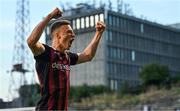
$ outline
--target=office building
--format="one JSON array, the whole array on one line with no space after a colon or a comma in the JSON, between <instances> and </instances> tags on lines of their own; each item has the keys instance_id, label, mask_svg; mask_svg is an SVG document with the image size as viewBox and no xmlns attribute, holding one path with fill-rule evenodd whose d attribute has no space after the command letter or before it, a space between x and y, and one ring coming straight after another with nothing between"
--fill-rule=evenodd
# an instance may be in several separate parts
<instances>
[{"instance_id":1,"label":"office building","mask_svg":"<svg viewBox=\"0 0 180 111\"><path fill-rule=\"evenodd\" d=\"M105 85L109 87L114 90L119 90L124 82L128 82L131 86L140 84L140 80L138 75L142 68L146 64L155 63L167 65L169 67L171 75L180 74L180 30L170 27L144 20L131 16L117 12L112 11L101 8L97 9L93 8L88 8L88 4L81 4L76 8L71 10L65 11L65 15L63 19L67 19L70 21L76 35L76 38L72 46L71 52L79 52L83 51L92 39L95 33L95 23L100 20L106 22L106 30L104 33L100 43L95 58L90 62L81 64L71 67L71 85L80 85L84 84L91 85ZM49 45L51 43L48 31L48 27L46 30L46 41Z\"/></svg>"}]
</instances>

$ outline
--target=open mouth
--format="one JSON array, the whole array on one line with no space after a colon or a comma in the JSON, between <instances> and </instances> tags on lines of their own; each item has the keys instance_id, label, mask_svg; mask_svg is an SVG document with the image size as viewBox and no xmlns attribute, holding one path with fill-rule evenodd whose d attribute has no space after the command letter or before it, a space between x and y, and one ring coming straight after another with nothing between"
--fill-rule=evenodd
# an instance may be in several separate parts
<instances>
[{"instance_id":1,"label":"open mouth","mask_svg":"<svg viewBox=\"0 0 180 111\"><path fill-rule=\"evenodd\" d=\"M72 43L74 40L75 39L71 39L70 42L71 45Z\"/></svg>"}]
</instances>

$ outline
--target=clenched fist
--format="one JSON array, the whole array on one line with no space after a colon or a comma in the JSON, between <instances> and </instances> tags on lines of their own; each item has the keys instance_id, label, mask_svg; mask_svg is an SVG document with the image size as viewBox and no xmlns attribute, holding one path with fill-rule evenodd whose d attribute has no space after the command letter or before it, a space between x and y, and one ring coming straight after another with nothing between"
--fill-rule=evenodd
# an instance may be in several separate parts
<instances>
[{"instance_id":1,"label":"clenched fist","mask_svg":"<svg viewBox=\"0 0 180 111\"><path fill-rule=\"evenodd\" d=\"M101 32L103 32L104 31L106 26L105 26L104 22L100 21L98 21L96 25L96 31Z\"/></svg>"},{"instance_id":2,"label":"clenched fist","mask_svg":"<svg viewBox=\"0 0 180 111\"><path fill-rule=\"evenodd\" d=\"M51 17L56 19L62 16L62 12L63 13L60 9L56 8L50 13Z\"/></svg>"}]
</instances>

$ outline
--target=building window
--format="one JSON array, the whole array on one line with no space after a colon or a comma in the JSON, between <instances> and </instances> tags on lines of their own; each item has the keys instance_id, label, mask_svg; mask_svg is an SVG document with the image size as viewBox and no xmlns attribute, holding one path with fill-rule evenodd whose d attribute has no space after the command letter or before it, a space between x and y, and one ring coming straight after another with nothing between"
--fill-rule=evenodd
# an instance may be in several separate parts
<instances>
[{"instance_id":1,"label":"building window","mask_svg":"<svg viewBox=\"0 0 180 111\"><path fill-rule=\"evenodd\" d=\"M117 55L117 48L112 48L114 49L113 52L113 57L116 58L117 58L116 53Z\"/></svg>"},{"instance_id":2,"label":"building window","mask_svg":"<svg viewBox=\"0 0 180 111\"><path fill-rule=\"evenodd\" d=\"M144 33L144 25L142 24L141 23L140 28L141 33Z\"/></svg>"},{"instance_id":3,"label":"building window","mask_svg":"<svg viewBox=\"0 0 180 111\"><path fill-rule=\"evenodd\" d=\"M100 21L103 21L104 23L104 14L100 14Z\"/></svg>"},{"instance_id":4,"label":"building window","mask_svg":"<svg viewBox=\"0 0 180 111\"><path fill-rule=\"evenodd\" d=\"M114 88L117 92L118 88L118 84L116 79L114 82Z\"/></svg>"},{"instance_id":5,"label":"building window","mask_svg":"<svg viewBox=\"0 0 180 111\"><path fill-rule=\"evenodd\" d=\"M116 26L116 17L114 16L112 16L112 26Z\"/></svg>"},{"instance_id":6,"label":"building window","mask_svg":"<svg viewBox=\"0 0 180 111\"><path fill-rule=\"evenodd\" d=\"M76 29L80 29L80 19L78 19L80 18L76 19Z\"/></svg>"},{"instance_id":7,"label":"building window","mask_svg":"<svg viewBox=\"0 0 180 111\"><path fill-rule=\"evenodd\" d=\"M105 63L107 64L106 69L107 67L107 73L110 74L110 63L109 62Z\"/></svg>"},{"instance_id":8,"label":"building window","mask_svg":"<svg viewBox=\"0 0 180 111\"><path fill-rule=\"evenodd\" d=\"M127 27L127 22L124 18L123 22L123 26L124 30L128 30L126 29Z\"/></svg>"},{"instance_id":9,"label":"building window","mask_svg":"<svg viewBox=\"0 0 180 111\"><path fill-rule=\"evenodd\" d=\"M110 79L110 89L113 90L114 90L114 80Z\"/></svg>"},{"instance_id":10,"label":"building window","mask_svg":"<svg viewBox=\"0 0 180 111\"><path fill-rule=\"evenodd\" d=\"M122 27L123 21L123 19L119 18L119 27L122 28L124 27Z\"/></svg>"},{"instance_id":11,"label":"building window","mask_svg":"<svg viewBox=\"0 0 180 111\"><path fill-rule=\"evenodd\" d=\"M115 76L117 73L117 64L113 64L113 69L114 67L113 71L114 70L113 72Z\"/></svg>"},{"instance_id":12,"label":"building window","mask_svg":"<svg viewBox=\"0 0 180 111\"><path fill-rule=\"evenodd\" d=\"M99 15L95 15L95 22L96 24L99 20Z\"/></svg>"},{"instance_id":13,"label":"building window","mask_svg":"<svg viewBox=\"0 0 180 111\"><path fill-rule=\"evenodd\" d=\"M135 51L132 51L131 54L131 60L134 61L135 61Z\"/></svg>"},{"instance_id":14,"label":"building window","mask_svg":"<svg viewBox=\"0 0 180 111\"><path fill-rule=\"evenodd\" d=\"M120 55L122 61L124 58L124 50L121 50L120 54L121 56Z\"/></svg>"},{"instance_id":15,"label":"building window","mask_svg":"<svg viewBox=\"0 0 180 111\"><path fill-rule=\"evenodd\" d=\"M113 58L113 49L114 48L110 47L110 58Z\"/></svg>"},{"instance_id":16,"label":"building window","mask_svg":"<svg viewBox=\"0 0 180 111\"><path fill-rule=\"evenodd\" d=\"M72 21L73 29L76 29L76 21L74 20Z\"/></svg>"},{"instance_id":17,"label":"building window","mask_svg":"<svg viewBox=\"0 0 180 111\"><path fill-rule=\"evenodd\" d=\"M108 63L108 70L109 72L107 73L110 73L110 76L113 72L113 64L112 63Z\"/></svg>"},{"instance_id":18,"label":"building window","mask_svg":"<svg viewBox=\"0 0 180 111\"><path fill-rule=\"evenodd\" d=\"M109 41L112 41L112 31L109 31Z\"/></svg>"},{"instance_id":19,"label":"building window","mask_svg":"<svg viewBox=\"0 0 180 111\"><path fill-rule=\"evenodd\" d=\"M120 52L119 48L115 49L117 50L117 54L116 52L117 55L116 55L119 60L120 56Z\"/></svg>"},{"instance_id":20,"label":"building window","mask_svg":"<svg viewBox=\"0 0 180 111\"><path fill-rule=\"evenodd\" d=\"M119 19L120 18L116 17L116 26L119 27Z\"/></svg>"},{"instance_id":21,"label":"building window","mask_svg":"<svg viewBox=\"0 0 180 111\"><path fill-rule=\"evenodd\" d=\"M81 18L81 28L84 28L85 26L84 22L84 18Z\"/></svg>"},{"instance_id":22,"label":"building window","mask_svg":"<svg viewBox=\"0 0 180 111\"><path fill-rule=\"evenodd\" d=\"M112 16L109 16L109 25L112 26Z\"/></svg>"},{"instance_id":23,"label":"building window","mask_svg":"<svg viewBox=\"0 0 180 111\"><path fill-rule=\"evenodd\" d=\"M86 17L86 21L85 19L86 23L86 28L90 27L89 26L89 17Z\"/></svg>"},{"instance_id":24,"label":"building window","mask_svg":"<svg viewBox=\"0 0 180 111\"><path fill-rule=\"evenodd\" d=\"M112 90L116 90L117 92L118 88L118 81L116 80L110 79L110 89Z\"/></svg>"},{"instance_id":25,"label":"building window","mask_svg":"<svg viewBox=\"0 0 180 111\"><path fill-rule=\"evenodd\" d=\"M90 26L93 27L94 25L94 16L90 16Z\"/></svg>"}]
</instances>

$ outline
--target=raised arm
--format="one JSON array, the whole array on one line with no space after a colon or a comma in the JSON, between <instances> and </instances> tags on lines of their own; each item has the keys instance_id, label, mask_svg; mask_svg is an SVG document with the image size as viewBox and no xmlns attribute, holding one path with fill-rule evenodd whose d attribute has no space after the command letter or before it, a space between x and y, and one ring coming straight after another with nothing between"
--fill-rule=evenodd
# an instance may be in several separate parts
<instances>
[{"instance_id":1,"label":"raised arm","mask_svg":"<svg viewBox=\"0 0 180 111\"><path fill-rule=\"evenodd\" d=\"M95 55L97 48L103 33L105 29L105 24L103 22L99 21L98 23L97 21L96 27L96 31L95 35L92 40L82 53L78 53L78 59L77 64L83 63L89 61L91 61Z\"/></svg>"},{"instance_id":2,"label":"raised arm","mask_svg":"<svg viewBox=\"0 0 180 111\"><path fill-rule=\"evenodd\" d=\"M45 49L43 45L39 42L38 42L44 30L44 29L48 23L52 18L57 18L62 16L62 11L61 11L57 8L55 9L44 18L33 30L29 37L28 36L27 43L28 45L34 55L35 56L39 55L45 51Z\"/></svg>"}]
</instances>

